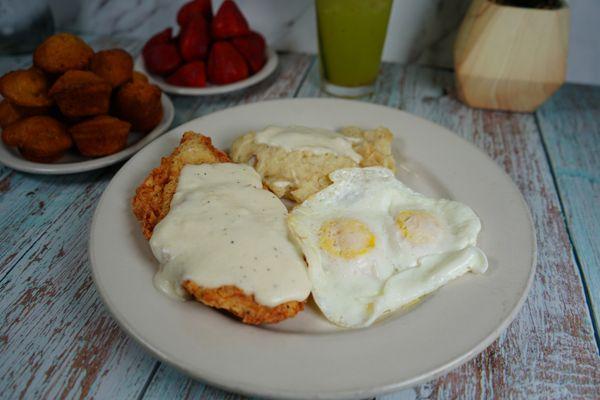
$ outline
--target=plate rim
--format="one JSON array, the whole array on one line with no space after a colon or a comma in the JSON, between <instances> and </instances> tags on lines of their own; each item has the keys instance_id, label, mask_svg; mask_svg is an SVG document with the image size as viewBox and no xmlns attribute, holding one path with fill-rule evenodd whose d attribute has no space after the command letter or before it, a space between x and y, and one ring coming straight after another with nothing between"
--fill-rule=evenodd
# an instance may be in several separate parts
<instances>
[{"instance_id":1,"label":"plate rim","mask_svg":"<svg viewBox=\"0 0 600 400\"><path fill-rule=\"evenodd\" d=\"M144 136L138 141L118 152L107 156L96 158L90 158L83 161L79 161L67 163L41 163L30 161L20 157L15 156L7 147L4 143L0 143L0 163L15 170L28 173L46 175L65 175L91 171L109 166L131 157L163 134L171 130L171 125L174 119L175 113L173 102L165 93L161 93L161 101L163 108L163 118L157 127Z\"/></svg>"},{"instance_id":2,"label":"plate rim","mask_svg":"<svg viewBox=\"0 0 600 400\"><path fill-rule=\"evenodd\" d=\"M151 73L146 68L141 53L135 58L134 69L138 70L146 74L152 83L160 87L162 91L172 94L187 96L209 96L229 93L248 88L263 81L271 75L276 69L279 63L279 58L277 52L270 47L267 47L267 61L263 67L256 73L243 80L224 85L214 85L201 88L187 87L183 87L171 85L165 82L163 78L159 77Z\"/></svg>"},{"instance_id":3,"label":"plate rim","mask_svg":"<svg viewBox=\"0 0 600 400\"><path fill-rule=\"evenodd\" d=\"M521 206L526 212L531 234L531 267L523 290L513 308L499 324L478 343L468 351L443 363L437 367L424 372L407 380L382 385L378 384L364 389L332 390L331 392L291 391L265 388L259 385L252 385L237 383L231 378L223 379L218 375L206 377L211 373L198 372L179 365L152 345L112 304L103 287L98 284L98 278L94 267L95 259L93 246L94 234L99 218L99 210L115 180L123 174L130 164L135 162L136 157L141 157L140 151L126 162L113 177L105 189L96 206L90 228L88 247L92 277L101 299L120 327L154 357L202 383L228 391L250 396L259 396L267 398L302 399L310 398L333 399L361 398L392 393L431 380L464 364L482 352L504 332L521 310L530 292L537 269L537 235L531 211L521 191L509 175L481 149L471 142L443 126L419 116L400 109L372 103L366 103L354 100L327 98L291 98L289 99L275 99L235 106L204 115L186 122L166 132L164 136L173 135L180 129L180 136L187 125L217 114L226 113L236 109L254 106L265 103L294 102L359 103L364 106L381 108L407 114L423 123L435 126L447 134L451 134L460 141L478 152L489 161L518 196Z\"/></svg>"}]
</instances>

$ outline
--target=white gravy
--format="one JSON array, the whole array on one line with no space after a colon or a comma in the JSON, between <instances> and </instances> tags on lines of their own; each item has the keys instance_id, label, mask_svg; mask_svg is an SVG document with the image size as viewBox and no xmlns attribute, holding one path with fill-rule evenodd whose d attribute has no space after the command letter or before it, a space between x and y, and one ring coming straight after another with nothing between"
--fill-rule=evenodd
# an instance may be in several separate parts
<instances>
[{"instance_id":1,"label":"white gravy","mask_svg":"<svg viewBox=\"0 0 600 400\"><path fill-rule=\"evenodd\" d=\"M154 280L156 287L172 297L183 299L188 297L180 283L189 279L203 287L214 288L225 285L235 285L247 294L253 294L258 303L271 307L293 300L302 301L308 297L311 288L302 254L290 240L286 223L287 209L275 195L262 188L261 178L253 168L246 165L224 163L217 164L187 165L182 169L169 213L155 228L150 241L151 248L161 267Z\"/></svg>"},{"instance_id":2,"label":"white gravy","mask_svg":"<svg viewBox=\"0 0 600 400\"><path fill-rule=\"evenodd\" d=\"M279 127L281 126L270 126L256 133L255 140L259 143L282 148L288 151L300 150L320 154L330 153L350 158L357 163L361 162L362 157L352 149L352 143L359 141L361 139L348 137L337 132L324 129L299 126Z\"/></svg>"}]
</instances>

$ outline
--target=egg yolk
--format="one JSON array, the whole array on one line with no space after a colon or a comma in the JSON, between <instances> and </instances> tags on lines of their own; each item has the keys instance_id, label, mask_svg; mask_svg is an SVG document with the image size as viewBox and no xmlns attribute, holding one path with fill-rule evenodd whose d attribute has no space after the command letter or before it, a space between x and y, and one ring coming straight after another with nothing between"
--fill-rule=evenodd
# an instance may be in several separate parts
<instances>
[{"instance_id":1,"label":"egg yolk","mask_svg":"<svg viewBox=\"0 0 600 400\"><path fill-rule=\"evenodd\" d=\"M375 246L375 236L365 224L359 221L352 219L336 219L327 221L322 225L319 232L320 242L320 247L332 256L347 259L353 259L365 254L372 250Z\"/></svg>"},{"instance_id":2,"label":"egg yolk","mask_svg":"<svg viewBox=\"0 0 600 400\"><path fill-rule=\"evenodd\" d=\"M402 236L413 244L420 245L435 241L439 235L441 228L439 221L431 214L422 210L406 210L398 213L396 217L396 224Z\"/></svg>"}]
</instances>

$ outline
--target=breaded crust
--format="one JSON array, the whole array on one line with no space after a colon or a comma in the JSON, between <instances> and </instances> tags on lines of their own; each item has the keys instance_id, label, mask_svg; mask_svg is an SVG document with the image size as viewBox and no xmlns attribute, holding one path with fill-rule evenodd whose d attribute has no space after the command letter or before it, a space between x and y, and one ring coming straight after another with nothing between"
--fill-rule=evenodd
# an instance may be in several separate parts
<instances>
[{"instance_id":1,"label":"breaded crust","mask_svg":"<svg viewBox=\"0 0 600 400\"><path fill-rule=\"evenodd\" d=\"M168 156L162 158L160 166L152 170L136 191L132 204L134 214L140 223L144 237L149 240L155 227L169 212L172 198L176 190L179 176L182 169L186 164L218 163L231 162L227 155L213 146L210 138L193 132L185 132L178 147ZM290 301L271 308L258 304L252 295L248 295L236 286L223 286L215 288L204 288L191 281L185 281L182 286L198 301L210 306L224 310L241 319L243 323L254 324L275 323L295 315L303 309L303 302Z\"/></svg>"},{"instance_id":2,"label":"breaded crust","mask_svg":"<svg viewBox=\"0 0 600 400\"><path fill-rule=\"evenodd\" d=\"M227 311L240 319L243 323L256 325L270 323L276 323L294 316L304 308L304 302L290 301L271 308L256 303L253 296L246 295L243 291L235 286L224 286L214 289L209 289L203 288L188 280L183 282L183 286L196 300L209 306Z\"/></svg>"},{"instance_id":3,"label":"breaded crust","mask_svg":"<svg viewBox=\"0 0 600 400\"><path fill-rule=\"evenodd\" d=\"M168 156L162 158L160 166L154 169L150 173L138 188L132 202L132 206L134 214L140 223L144 237L149 240L151 238L154 227L164 218L169 211L172 198L176 190L179 176L182 168L187 164L221 163L232 162L227 155L213 146L210 138L193 132L185 132L178 147Z\"/></svg>"}]
</instances>

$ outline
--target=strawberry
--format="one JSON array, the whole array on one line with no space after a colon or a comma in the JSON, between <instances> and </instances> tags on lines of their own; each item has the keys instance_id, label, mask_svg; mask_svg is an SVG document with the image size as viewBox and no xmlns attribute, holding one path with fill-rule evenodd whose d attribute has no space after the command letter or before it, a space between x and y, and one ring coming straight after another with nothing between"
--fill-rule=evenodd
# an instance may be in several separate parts
<instances>
[{"instance_id":1,"label":"strawberry","mask_svg":"<svg viewBox=\"0 0 600 400\"><path fill-rule=\"evenodd\" d=\"M247 78L249 73L247 64L242 55L229 42L222 41L214 43L211 49L208 61L208 65L207 69L209 81L216 84L226 84L238 81Z\"/></svg>"},{"instance_id":2,"label":"strawberry","mask_svg":"<svg viewBox=\"0 0 600 400\"><path fill-rule=\"evenodd\" d=\"M189 61L203 59L207 58L210 41L208 26L203 16L199 14L193 16L182 29L178 40L180 54L185 61Z\"/></svg>"},{"instance_id":3,"label":"strawberry","mask_svg":"<svg viewBox=\"0 0 600 400\"><path fill-rule=\"evenodd\" d=\"M266 61L265 53L266 45L264 38L260 33L252 32L246 36L233 38L231 42L236 49L244 56L250 67L251 72L254 73L258 72L264 65Z\"/></svg>"},{"instance_id":4,"label":"strawberry","mask_svg":"<svg viewBox=\"0 0 600 400\"><path fill-rule=\"evenodd\" d=\"M178 86L197 87L202 87L206 86L206 82L205 63L201 61L193 61L182 66L174 73L166 79L167 83Z\"/></svg>"},{"instance_id":5,"label":"strawberry","mask_svg":"<svg viewBox=\"0 0 600 400\"><path fill-rule=\"evenodd\" d=\"M172 38L172 28L168 28L156 34L149 39L144 46L141 53L145 56L149 48L159 44L165 44L170 42Z\"/></svg>"},{"instance_id":6,"label":"strawberry","mask_svg":"<svg viewBox=\"0 0 600 400\"><path fill-rule=\"evenodd\" d=\"M212 18L212 7L211 0L193 0L183 5L178 12L177 17L177 23L183 28L190 20L194 16L200 14L209 22Z\"/></svg>"},{"instance_id":7,"label":"strawberry","mask_svg":"<svg viewBox=\"0 0 600 400\"><path fill-rule=\"evenodd\" d=\"M213 19L211 27L212 36L216 39L225 39L227 38L246 35L250 33L248 22L235 3L231 0L225 0L220 7Z\"/></svg>"},{"instance_id":8,"label":"strawberry","mask_svg":"<svg viewBox=\"0 0 600 400\"><path fill-rule=\"evenodd\" d=\"M149 48L144 56L145 65L150 72L160 75L168 75L177 69L181 62L181 58L175 45L170 43L165 44L158 44Z\"/></svg>"}]
</instances>

